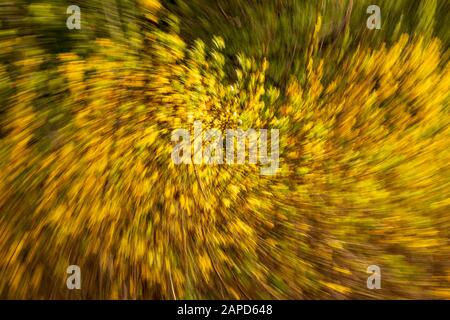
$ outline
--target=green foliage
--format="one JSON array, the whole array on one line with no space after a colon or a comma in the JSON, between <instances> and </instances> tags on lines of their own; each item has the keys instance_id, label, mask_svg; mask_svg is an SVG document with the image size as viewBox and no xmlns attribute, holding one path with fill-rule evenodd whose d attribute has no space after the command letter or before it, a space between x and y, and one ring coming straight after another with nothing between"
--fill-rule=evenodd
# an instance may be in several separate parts
<instances>
[{"instance_id":1,"label":"green foliage","mask_svg":"<svg viewBox=\"0 0 450 320\"><path fill-rule=\"evenodd\" d=\"M444 27L446 1L378 1L382 11L382 30L366 29L367 1L272 1L155 1L82 1L82 31L64 31L66 0L49 3L17 1L17 6L5 5L0 12L0 124L0 296L7 298L162 299L272 298L281 299L322 298L449 298L449 213L450 158L448 33ZM280 170L276 176L261 176L257 165L173 165L171 131L182 127L191 130L194 120L201 120L206 128L280 129ZM82 267L82 291L70 291L65 287L66 269L72 263ZM366 268L373 263L382 267L382 290L368 290Z\"/></svg>"}]
</instances>

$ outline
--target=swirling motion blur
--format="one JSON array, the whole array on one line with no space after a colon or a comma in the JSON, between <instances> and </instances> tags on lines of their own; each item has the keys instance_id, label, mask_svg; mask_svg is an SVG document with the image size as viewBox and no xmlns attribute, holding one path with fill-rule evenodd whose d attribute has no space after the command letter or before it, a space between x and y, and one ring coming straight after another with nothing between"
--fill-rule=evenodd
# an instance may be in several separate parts
<instances>
[{"instance_id":1,"label":"swirling motion blur","mask_svg":"<svg viewBox=\"0 0 450 320\"><path fill-rule=\"evenodd\" d=\"M253 298L263 299L366 298L450 298L450 199L449 35L446 27L449 1L377 1L383 13L382 30L366 29L368 1L280 1L197 0L183 1L55 1L43 2L17 0L0 4L0 298L130 299ZM275 128L280 130L280 166L277 176L261 176L258 165L173 165L170 133L177 128L190 128L197 119L208 128ZM80 265L82 276L82 290L68 290L65 285L67 265ZM77 3L81 9L81 30L66 29L66 7ZM381 266L382 290L368 290L366 267L373 264Z\"/></svg>"}]
</instances>

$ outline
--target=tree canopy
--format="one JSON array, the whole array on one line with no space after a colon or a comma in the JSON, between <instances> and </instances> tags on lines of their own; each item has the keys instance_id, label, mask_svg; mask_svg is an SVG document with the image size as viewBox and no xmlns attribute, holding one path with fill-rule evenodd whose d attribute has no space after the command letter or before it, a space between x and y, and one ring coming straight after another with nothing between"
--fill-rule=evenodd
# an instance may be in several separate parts
<instances>
[{"instance_id":1,"label":"tree canopy","mask_svg":"<svg viewBox=\"0 0 450 320\"><path fill-rule=\"evenodd\" d=\"M5 298L114 299L199 299L450 298L450 125L449 89L450 85L448 1L378 0L382 15L382 30L368 30L366 25L368 1L228 0L207 1L107 0L73 1L57 0L49 2L16 0L0 4L0 296ZM171 131L180 128L191 130L194 120L201 120L206 128L280 129L280 168L275 176L262 176L257 165L175 165L171 159ZM74 264L82 269L82 290L68 290L65 284L67 266ZM367 266L375 264L382 268L382 290L367 290ZM66 8L73 3L81 8L81 30L66 29Z\"/></svg>"}]
</instances>

